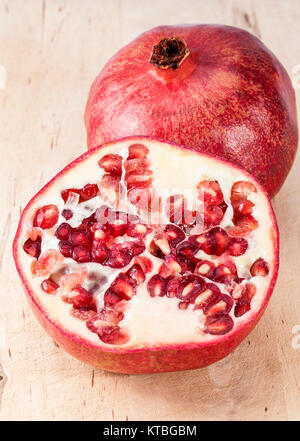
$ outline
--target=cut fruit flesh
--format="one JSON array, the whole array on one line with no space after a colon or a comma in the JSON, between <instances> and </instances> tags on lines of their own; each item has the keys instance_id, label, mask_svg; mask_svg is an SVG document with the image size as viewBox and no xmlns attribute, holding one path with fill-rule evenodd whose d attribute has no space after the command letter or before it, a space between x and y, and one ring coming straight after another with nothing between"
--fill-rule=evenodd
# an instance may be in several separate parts
<instances>
[{"instance_id":1,"label":"cut fruit flesh","mask_svg":"<svg viewBox=\"0 0 300 441\"><path fill-rule=\"evenodd\" d=\"M278 234L276 222L269 200L262 188L249 174L228 162L181 147L146 139L139 138L124 140L94 149L80 157L64 169L32 199L23 212L14 244L14 253L16 264L34 310L45 327L70 352L94 365L121 372L151 372L192 368L208 364L224 356L246 336L263 312L275 283L278 267ZM91 348L92 353L117 352L124 354L134 351L150 352L176 350L181 352L192 348L207 351L208 355L175 365L168 354L166 363L162 366L130 367L107 365L98 360L100 355L81 357L79 348L82 344ZM47 219L43 223L42 208L50 206L54 214L53 223L47 208ZM78 341L76 348L65 342L64 338ZM132 192L139 190L142 197L137 200L132 198ZM220 345L219 352L208 350L210 346ZM184 204L180 204L178 195L184 195ZM224 339L232 343L224 347ZM99 191L95 197L95 185ZM218 213L217 219L211 213Z\"/></svg>"}]
</instances>

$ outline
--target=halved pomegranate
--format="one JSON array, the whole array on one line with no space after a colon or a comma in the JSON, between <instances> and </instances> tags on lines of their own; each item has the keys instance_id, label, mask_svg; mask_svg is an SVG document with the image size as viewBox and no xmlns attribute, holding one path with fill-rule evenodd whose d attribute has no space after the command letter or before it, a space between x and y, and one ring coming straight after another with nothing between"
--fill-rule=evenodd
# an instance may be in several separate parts
<instances>
[{"instance_id":1,"label":"halved pomegranate","mask_svg":"<svg viewBox=\"0 0 300 441\"><path fill-rule=\"evenodd\" d=\"M94 366L115 372L136 373L171 371L203 367L228 355L254 327L265 309L275 284L278 268L278 232L275 218L267 193L253 177L235 165L212 156L196 152L190 149L144 138L132 138L111 143L89 151L70 164L48 183L29 203L22 214L13 247L15 262L32 308L40 322L56 342L77 358ZM133 190L139 191L140 198L131 198ZM216 218L206 213L219 213Z\"/></svg>"}]
</instances>

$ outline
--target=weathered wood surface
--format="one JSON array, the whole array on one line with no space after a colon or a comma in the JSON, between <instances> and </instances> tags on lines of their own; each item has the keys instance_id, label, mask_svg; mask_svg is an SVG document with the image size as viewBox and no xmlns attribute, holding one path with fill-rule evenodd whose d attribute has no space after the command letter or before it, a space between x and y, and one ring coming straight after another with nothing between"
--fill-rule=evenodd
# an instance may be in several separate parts
<instances>
[{"instance_id":1,"label":"weathered wood surface","mask_svg":"<svg viewBox=\"0 0 300 441\"><path fill-rule=\"evenodd\" d=\"M116 375L93 369L72 358L57 347L36 321L26 302L12 259L11 244L21 209L38 188L85 148L85 132L83 122L83 111L89 87L96 74L114 52L141 32L158 24L206 22L232 24L249 30L261 38L281 60L294 79L299 101L300 78L297 86L297 74L300 70L300 5L298 0L231 1L179 0L84 0L43 0L0 0L0 58L1 72L6 71L6 85L2 74L0 88L1 131L0 135L1 155L0 193L1 203L0 229L1 235L0 259L1 267L0 352L2 371L0 378L0 420L42 420L131 420L135 419L190 420L230 419L283 420L300 419L300 351L297 347L297 327L300 323L299 270L300 252L300 199L299 184L300 162L299 156L282 190L274 201L281 234L281 265L279 279L271 302L264 317L249 338L228 358L210 367L200 370L169 374L134 376Z\"/></svg>"}]
</instances>

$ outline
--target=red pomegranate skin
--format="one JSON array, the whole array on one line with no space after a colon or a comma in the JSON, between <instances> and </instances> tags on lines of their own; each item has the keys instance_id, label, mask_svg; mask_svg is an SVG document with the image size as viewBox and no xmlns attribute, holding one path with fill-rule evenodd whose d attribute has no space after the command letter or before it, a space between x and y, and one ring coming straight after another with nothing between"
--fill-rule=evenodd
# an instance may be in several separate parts
<instances>
[{"instance_id":1,"label":"red pomegranate skin","mask_svg":"<svg viewBox=\"0 0 300 441\"><path fill-rule=\"evenodd\" d=\"M192 147L197 150L218 155L244 167L260 181L272 197L278 192L286 178L295 158L298 140L295 94L288 74L276 57L258 38L243 30L234 27L219 25L179 25L157 27L143 34L119 51L104 67L91 86L85 112L88 149L112 140L134 135L148 136ZM163 39L177 37L186 43L190 53L177 69L162 69L150 63L151 49Z\"/></svg>"}]
</instances>

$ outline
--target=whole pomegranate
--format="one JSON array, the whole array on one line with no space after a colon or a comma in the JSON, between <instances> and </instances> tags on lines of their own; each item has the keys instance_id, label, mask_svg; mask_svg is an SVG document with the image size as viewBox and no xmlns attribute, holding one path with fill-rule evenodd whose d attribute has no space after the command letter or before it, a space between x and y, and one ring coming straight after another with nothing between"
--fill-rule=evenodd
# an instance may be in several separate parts
<instances>
[{"instance_id":1,"label":"whole pomegranate","mask_svg":"<svg viewBox=\"0 0 300 441\"><path fill-rule=\"evenodd\" d=\"M234 27L218 25L180 25L157 27L143 34L118 52L104 67L92 85L85 111L88 148L122 137L138 135L153 137L189 146L200 151L216 154L244 167L260 181L272 197L279 191L293 163L298 141L295 94L286 70L268 48L256 37L245 31Z\"/></svg>"},{"instance_id":2,"label":"whole pomegranate","mask_svg":"<svg viewBox=\"0 0 300 441\"><path fill-rule=\"evenodd\" d=\"M278 229L270 201L265 191L255 178L237 166L213 156L182 147L144 138L132 138L104 145L87 152L66 167L34 196L22 213L13 247L15 261L29 301L39 321L57 343L77 358L94 366L114 372L139 373L171 371L203 367L225 357L248 335L262 315L270 298L278 273Z\"/></svg>"}]
</instances>

